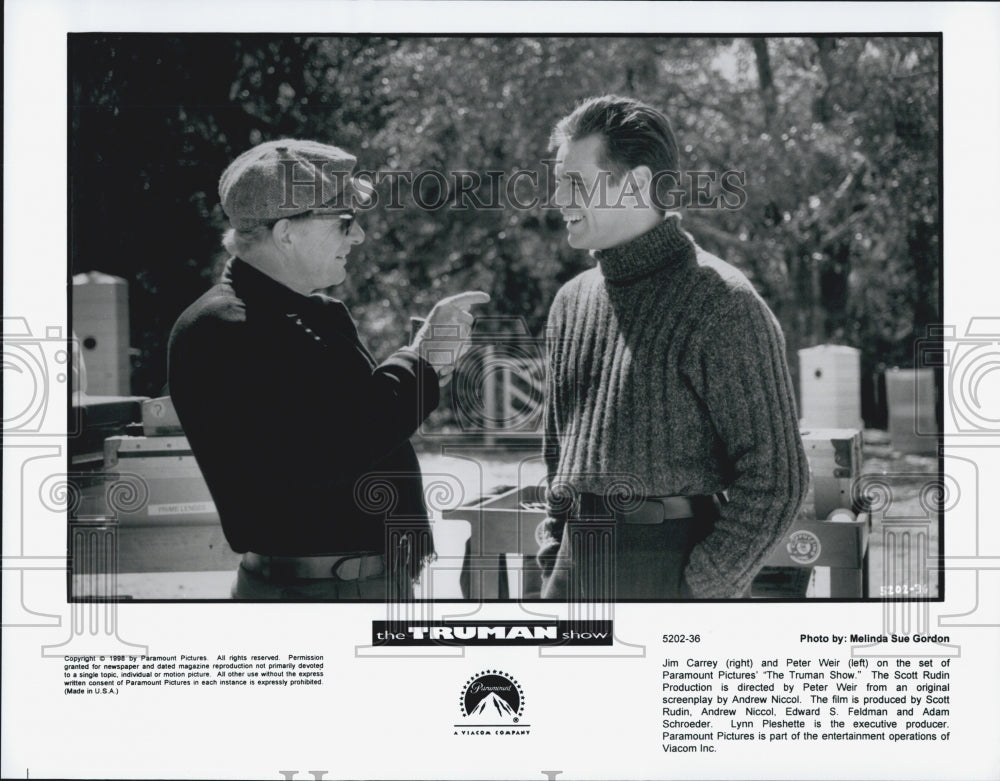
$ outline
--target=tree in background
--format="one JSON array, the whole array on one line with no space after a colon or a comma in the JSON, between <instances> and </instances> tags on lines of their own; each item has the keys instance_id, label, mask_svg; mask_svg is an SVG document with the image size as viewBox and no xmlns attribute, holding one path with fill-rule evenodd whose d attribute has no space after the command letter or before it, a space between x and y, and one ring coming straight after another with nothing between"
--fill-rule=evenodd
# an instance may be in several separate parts
<instances>
[{"instance_id":1,"label":"tree in background","mask_svg":"<svg viewBox=\"0 0 1000 781\"><path fill-rule=\"evenodd\" d=\"M746 200L736 208L684 208L684 224L700 244L746 271L783 323L793 368L797 349L829 341L859 347L866 376L881 364L912 365L913 341L940 319L939 38L813 38L310 37L243 35L74 35L70 37L71 271L101 270L130 281L133 343L139 350L133 377L134 393L157 394L165 380L165 342L174 318L213 280L223 259L217 240L226 222L217 205L216 177L233 157L257 142L283 136L310 137L345 147L359 156L359 169L381 176L380 204L362 217L369 239L352 253L352 276L334 294L348 301L375 353L383 356L405 339L408 315L425 313L441 295L477 287L492 293L494 313L523 316L536 334L542 331L549 302L560 285L593 261L567 246L559 212L547 207L546 143L552 123L585 97L610 92L633 95L665 110L676 128L684 171L702 171L711 197L717 196L723 171L743 172ZM401 209L387 208L389 182L404 171L442 173L422 179L422 209L407 186L399 188ZM517 191L526 208L475 208L475 203L505 205L504 184L517 170L537 173L537 190L526 179ZM453 174L462 170L484 176L480 188ZM504 180L486 178L487 171L503 172Z\"/></svg>"}]
</instances>

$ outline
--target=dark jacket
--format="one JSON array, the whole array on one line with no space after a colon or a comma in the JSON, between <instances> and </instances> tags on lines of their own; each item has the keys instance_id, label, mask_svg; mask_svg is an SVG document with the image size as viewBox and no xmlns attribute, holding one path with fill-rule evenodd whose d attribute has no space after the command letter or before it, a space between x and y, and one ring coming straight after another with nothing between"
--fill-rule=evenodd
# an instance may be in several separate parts
<instances>
[{"instance_id":1,"label":"dark jacket","mask_svg":"<svg viewBox=\"0 0 1000 781\"><path fill-rule=\"evenodd\" d=\"M222 279L182 314L171 332L168 355L170 392L184 430L216 504L227 540L234 551L277 555L386 551L387 520L415 528L421 549L413 551L417 560L432 551L417 457L408 439L439 401L438 378L432 367L413 353L401 350L378 366L359 339L355 325L344 303L323 295L301 296L238 259L230 260Z\"/></svg>"}]
</instances>

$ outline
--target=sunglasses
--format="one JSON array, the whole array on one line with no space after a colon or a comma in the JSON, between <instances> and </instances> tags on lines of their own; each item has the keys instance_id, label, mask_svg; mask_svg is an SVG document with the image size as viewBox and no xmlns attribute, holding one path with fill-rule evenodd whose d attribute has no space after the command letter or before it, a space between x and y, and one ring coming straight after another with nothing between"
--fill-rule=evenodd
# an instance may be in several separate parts
<instances>
[{"instance_id":1,"label":"sunglasses","mask_svg":"<svg viewBox=\"0 0 1000 781\"><path fill-rule=\"evenodd\" d=\"M329 212L309 211L292 216L284 219L296 220L310 217L320 219L335 219L339 220L341 233L346 236L349 235L357 219L357 213L355 209L348 209L343 211ZM272 221L269 227L273 227L279 220Z\"/></svg>"},{"instance_id":2,"label":"sunglasses","mask_svg":"<svg viewBox=\"0 0 1000 781\"><path fill-rule=\"evenodd\" d=\"M354 209L349 209L344 211L331 213L325 212L309 212L308 215L316 218L325 219L338 219L340 222L340 228L343 235L348 235L352 230L358 215Z\"/></svg>"}]
</instances>

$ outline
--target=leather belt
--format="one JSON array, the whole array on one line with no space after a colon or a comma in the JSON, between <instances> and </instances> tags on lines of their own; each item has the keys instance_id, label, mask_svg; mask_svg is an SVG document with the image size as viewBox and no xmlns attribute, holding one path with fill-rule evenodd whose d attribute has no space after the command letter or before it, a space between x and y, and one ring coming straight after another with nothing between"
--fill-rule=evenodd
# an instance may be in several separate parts
<instances>
[{"instance_id":1,"label":"leather belt","mask_svg":"<svg viewBox=\"0 0 1000 781\"><path fill-rule=\"evenodd\" d=\"M576 513L581 518L613 518L616 522L631 525L657 525L670 520L693 519L707 513L717 510L720 501L717 497L704 495L686 496L649 497L636 501L622 501L622 507L617 507L605 497L596 494L582 493Z\"/></svg>"},{"instance_id":2,"label":"leather belt","mask_svg":"<svg viewBox=\"0 0 1000 781\"><path fill-rule=\"evenodd\" d=\"M363 580L383 574L385 570L385 559L384 555L358 553L305 556L284 556L264 555L246 551L242 556L242 568L269 580L337 579L343 581Z\"/></svg>"}]
</instances>

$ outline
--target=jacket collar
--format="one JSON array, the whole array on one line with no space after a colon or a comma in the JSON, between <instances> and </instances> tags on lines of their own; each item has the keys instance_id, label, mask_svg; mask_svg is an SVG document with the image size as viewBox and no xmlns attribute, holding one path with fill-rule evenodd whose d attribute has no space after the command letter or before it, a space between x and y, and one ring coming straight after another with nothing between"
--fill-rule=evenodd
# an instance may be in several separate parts
<instances>
[{"instance_id":1,"label":"jacket collar","mask_svg":"<svg viewBox=\"0 0 1000 781\"><path fill-rule=\"evenodd\" d=\"M245 261L237 257L232 257L227 261L222 277L222 281L231 285L239 298L247 302L283 313L300 313L306 310L312 305L309 298L296 292L260 271Z\"/></svg>"}]
</instances>

